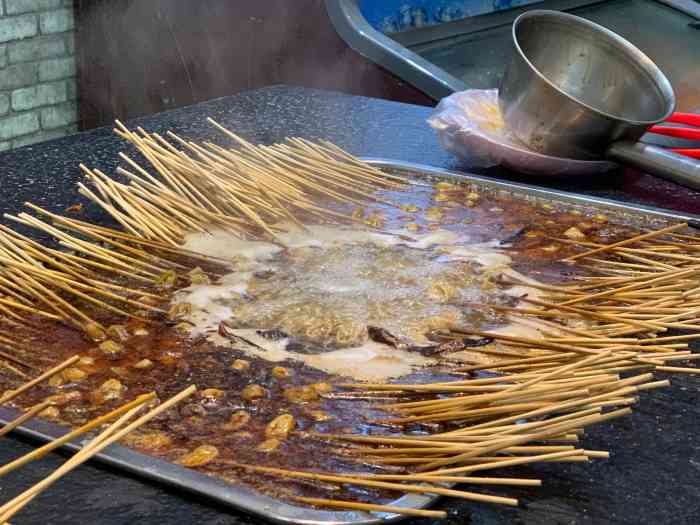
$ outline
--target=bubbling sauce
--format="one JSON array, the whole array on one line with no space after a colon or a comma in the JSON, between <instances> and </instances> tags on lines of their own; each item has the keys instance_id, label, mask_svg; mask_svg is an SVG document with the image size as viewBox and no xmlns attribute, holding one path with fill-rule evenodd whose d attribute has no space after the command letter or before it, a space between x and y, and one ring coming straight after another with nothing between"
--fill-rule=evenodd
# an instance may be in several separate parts
<instances>
[{"instance_id":1,"label":"bubbling sauce","mask_svg":"<svg viewBox=\"0 0 700 525\"><path fill-rule=\"evenodd\" d=\"M425 345L431 343L426 336L432 331L454 325L491 325L495 321L470 305L512 301L511 295L495 286L490 278L497 273L510 272L511 259L499 247L499 242L470 243L469 238L445 229L409 236L397 232L379 233L356 229L326 226L311 226L306 229L280 235L280 245L238 239L223 232L190 235L185 243L188 248L231 259L232 271L215 284L193 285L179 292L175 301L193 305L187 320L192 324L192 335L205 335L216 345L233 344L219 333L219 325L223 320L237 338L235 344L251 355L272 361L295 359L320 370L361 380L380 380L408 375L417 368L433 364L434 360L418 353L371 341L368 336L368 326L380 327L403 340ZM271 328L283 334L274 341L256 334ZM305 352L293 351L292 340L304 341ZM519 286L516 293L532 293L535 289Z\"/></svg>"}]
</instances>

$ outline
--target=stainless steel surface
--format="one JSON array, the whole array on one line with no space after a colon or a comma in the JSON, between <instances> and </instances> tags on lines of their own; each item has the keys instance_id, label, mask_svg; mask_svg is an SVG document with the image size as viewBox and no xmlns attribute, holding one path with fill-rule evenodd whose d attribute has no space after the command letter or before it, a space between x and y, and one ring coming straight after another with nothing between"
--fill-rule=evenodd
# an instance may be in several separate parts
<instances>
[{"instance_id":1,"label":"stainless steel surface","mask_svg":"<svg viewBox=\"0 0 700 525\"><path fill-rule=\"evenodd\" d=\"M691 188L700 190L700 163L692 159L675 154L665 149L653 145L636 142L619 141L612 144L606 152L606 157L617 162L641 169Z\"/></svg>"},{"instance_id":2,"label":"stainless steel surface","mask_svg":"<svg viewBox=\"0 0 700 525\"><path fill-rule=\"evenodd\" d=\"M695 112L700 110L700 70L697 66L700 46L700 30L692 28L691 23L700 17L700 3L693 0L668 2L656 0L615 0L594 6L576 9L572 13L602 25L615 32L632 43L654 61L669 79L675 91L677 111Z\"/></svg>"},{"instance_id":3,"label":"stainless steel surface","mask_svg":"<svg viewBox=\"0 0 700 525\"><path fill-rule=\"evenodd\" d=\"M514 53L502 80L499 92L499 103L504 120L514 135L532 150L548 155L578 159L594 159L610 155L611 160L630 164L645 171L693 188L700 188L700 162L651 146L613 145L618 141L636 142L653 124L667 119L675 109L675 97L670 82L649 58L627 41L612 31L580 17L560 12L535 10L523 14L514 22L512 30Z\"/></svg>"},{"instance_id":4,"label":"stainless steel surface","mask_svg":"<svg viewBox=\"0 0 700 525\"><path fill-rule=\"evenodd\" d=\"M398 521L402 516L387 514L355 512L328 512L293 506L259 494L240 486L235 486L186 468L133 451L123 446L112 445L95 457L96 460L139 477L183 490L276 523L290 523L310 525L366 525ZM386 159L364 158L378 167L417 177L453 178L472 183L488 189L508 192L519 198L544 202L557 202L566 203L589 211L595 209L609 213L618 213L637 219L643 225L652 221L700 222L700 216L674 213L656 208L624 204L618 202L533 187L528 185L498 181L475 175L457 172L411 163L404 163ZM65 434L67 429L42 420L31 420L14 432L41 442L50 441ZM392 505L416 508L424 508L432 505L439 498L411 493L397 500ZM16 418L20 412L0 406L0 423L4 424ZM84 442L76 440L64 447L69 450L77 450Z\"/></svg>"},{"instance_id":5,"label":"stainless steel surface","mask_svg":"<svg viewBox=\"0 0 700 525\"><path fill-rule=\"evenodd\" d=\"M526 6L514 7L510 9L497 11L490 13L472 16L449 22L417 28L410 29L395 33L388 33L388 36L397 42L409 48L441 41L468 34L472 34L503 27L509 27L519 15L534 8L538 4L531 4ZM540 2L547 10L567 11L581 7L599 4L601 0L545 0Z\"/></svg>"},{"instance_id":6,"label":"stainless steel surface","mask_svg":"<svg viewBox=\"0 0 700 525\"><path fill-rule=\"evenodd\" d=\"M657 0L658 2L671 7L675 9L691 16L698 17L698 11L699 9L697 0Z\"/></svg>"},{"instance_id":7,"label":"stainless steel surface","mask_svg":"<svg viewBox=\"0 0 700 525\"><path fill-rule=\"evenodd\" d=\"M675 108L675 97L670 82L648 57L617 34L583 18L561 12L534 10L521 15L512 25L514 51L501 83L499 91L499 102L504 120L515 136L531 149L549 155L578 159L592 159L601 157L612 142L619 140L638 140L649 126L668 118Z\"/></svg>"},{"instance_id":8,"label":"stainless steel surface","mask_svg":"<svg viewBox=\"0 0 700 525\"><path fill-rule=\"evenodd\" d=\"M455 91L494 88L498 86L510 51L509 26L516 16L533 7L519 7L495 13L470 17L462 20L394 34L385 35L371 27L363 17L358 7L359 0L325 0L330 17L340 36L355 50L437 100ZM700 3L690 0L621 0L603 1L571 0L545 0L541 4L548 9L572 11L612 28L632 41L659 64L673 82L683 111L693 111L699 108L700 95L697 88L700 71L695 65L696 50L700 43L700 31L688 28L688 21L700 18Z\"/></svg>"},{"instance_id":9,"label":"stainless steel surface","mask_svg":"<svg viewBox=\"0 0 700 525\"><path fill-rule=\"evenodd\" d=\"M700 46L700 30L691 28L690 23L700 17L700 4L690 0L688 5L677 2L660 2L656 0L611 0L583 5L552 0L545 0L539 8L570 12L604 26L630 41L654 61L670 80L676 94L678 110L691 112L700 109L700 70L697 66L697 50ZM512 50L511 25L516 16L533 6L482 15L459 21L389 35L415 53L464 82L471 89L490 89L498 87Z\"/></svg>"}]
</instances>

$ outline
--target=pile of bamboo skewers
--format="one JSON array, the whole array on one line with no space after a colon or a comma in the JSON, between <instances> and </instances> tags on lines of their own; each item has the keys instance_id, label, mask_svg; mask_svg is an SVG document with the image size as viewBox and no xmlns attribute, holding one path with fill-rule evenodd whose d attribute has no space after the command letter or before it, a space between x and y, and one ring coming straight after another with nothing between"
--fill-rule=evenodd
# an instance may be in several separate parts
<instances>
[{"instance_id":1,"label":"pile of bamboo skewers","mask_svg":"<svg viewBox=\"0 0 700 525\"><path fill-rule=\"evenodd\" d=\"M365 393L365 400L380 392L398 398L376 406L397 416L372 422L405 430L372 436L316 434L306 436L345 445L351 455L376 466L405 467L408 472L397 474L346 474L294 471L231 462L237 468L274 477L317 480L324 482L433 494L508 505L518 504L515 499L447 488L444 484L537 486L542 482L537 479L473 477L478 472L540 462L582 462L609 457L609 451L588 450L578 445L586 428L630 414L641 392L669 386L668 379L655 380L654 372L700 373L698 368L670 366L666 363L697 360L700 356L689 350L689 342L700 338L700 237L678 233L688 225L678 224L593 249L572 257L573 262L594 260L598 274L555 286L511 281L504 284L524 284L541 288L549 294L543 299L521 298L522 307L487 306L516 320L537 318L542 325L540 338L528 338L455 327L441 335L446 339L463 339L473 336L495 339L497 348L470 348L488 354L490 363L459 366L450 371L459 374L489 373L484 377L430 384L342 384L337 386ZM415 510L354 502L303 498L298 501L325 507L420 515ZM435 424L445 425L449 430L425 434ZM666 335L669 330L684 332Z\"/></svg>"},{"instance_id":2,"label":"pile of bamboo skewers","mask_svg":"<svg viewBox=\"0 0 700 525\"><path fill-rule=\"evenodd\" d=\"M487 372L488 376L448 382L421 384L338 384L371 395L379 392L399 397L395 402L378 404L379 408L397 415L374 423L416 430L372 436L342 435L316 435L319 439L347 443L353 453L376 464L411 469L406 474L348 475L349 483L363 484L366 480L399 483L450 483L497 484L499 479L465 477L477 472L545 461L586 462L594 458L608 458L609 452L587 450L577 445L586 427L630 414L640 392L669 386L669 380L654 380L654 371L699 374L699 368L670 366L666 363L697 360L700 356L689 350L689 342L700 338L700 237L678 233L688 225L678 224L603 246L584 243L590 250L571 257L571 261L595 262L598 276L589 276L556 286L512 280L505 284L524 284L542 288L549 295L544 299L521 298L522 307L486 306L517 320L537 318L543 325L541 338L528 338L456 327L441 335L447 340L476 336L496 340L496 348L480 349L490 357L490 363L454 367L452 373L470 375ZM245 469L285 477L303 477L307 474L242 464ZM452 496L515 505L515 500L471 493ZM446 425L450 430L427 434L425 425ZM510 480L513 484L530 482L534 480ZM664 334L670 330L687 333ZM316 479L332 481L330 476Z\"/></svg>"},{"instance_id":3,"label":"pile of bamboo skewers","mask_svg":"<svg viewBox=\"0 0 700 525\"><path fill-rule=\"evenodd\" d=\"M66 474L92 458L110 445L118 441L196 392L196 387L192 385L164 402L156 402L156 393L144 394L104 415L98 417L78 428L7 464L0 467L0 478L21 467L43 457L50 452L69 443L80 436L107 426L103 430L82 447L78 452L52 473L0 507L0 525L8 525L9 520L36 497ZM0 397L0 405L7 403L44 381L58 374L78 361L79 357L74 356L24 384L17 389L7 392ZM32 407L0 430L0 438L38 415L47 407L60 403L56 398L61 396L54 396L54 399L48 399ZM150 406L154 406L139 418L135 416ZM106 426L110 421L114 422Z\"/></svg>"},{"instance_id":4,"label":"pile of bamboo skewers","mask_svg":"<svg viewBox=\"0 0 700 525\"><path fill-rule=\"evenodd\" d=\"M687 224L678 224L605 245L562 239L555 240L588 248L570 260L594 275L557 285L521 283L511 274L504 283L539 287L547 294L545 298L521 297L518 307L486 306L513 319L538 321L543 337L530 339L454 326L440 335L447 340L476 336L495 339L496 346L481 349L491 361L453 367L451 373L469 375L467 379L429 384L347 384L340 387L369 393L384 392L397 399L379 407L392 415L377 422L403 431L373 436L318 434L310 438L344 444L350 454L381 466L406 468L405 474L351 474L303 472L229 462L229 466L266 475L387 489L402 493L438 494L508 505L518 504L515 499L447 488L445 484L538 486L541 480L471 476L476 472L538 462L581 461L608 457L608 451L593 451L577 446L585 428L631 413L639 392L669 385L667 380L654 380L654 371L697 373L695 368L668 365L699 358L688 349L688 342L700 338L700 237L684 233ZM98 317L73 303L88 302L93 310L149 321L145 315L167 316L157 300L180 285L186 273L203 264L213 276L228 263L180 248L186 233L222 229L238 236L276 240L279 233L290 227L303 228L303 220L350 220L354 218L315 205L316 196L358 206L377 199L376 190L402 188L408 181L385 173L326 142L317 144L296 138L275 146L255 146L211 121L240 147L228 150L212 143L196 144L169 132L170 141L155 133L132 132L118 122L116 132L135 146L158 175L154 175L125 154L120 155L129 167L117 169L127 183L81 165L90 185L80 184L80 192L108 212L124 228L124 232L59 215L28 203L35 215L24 213L6 218L52 236L65 249L49 249L26 236L0 224L0 313L4 324L30 326L34 317L76 326L97 341L105 338ZM126 417L144 406L128 404L120 419L64 465L68 471L121 436L151 412L124 428ZM445 512L300 497L298 502L325 507L443 517ZM36 367L21 356L29 351L13 338L0 334L0 363L25 379ZM0 523L5 522L37 493L31 491L0 508ZM0 436L40 413L51 401L44 401L1 430ZM1 404L55 373L54 368L0 399ZM440 432L426 433L435 424L446 426Z\"/></svg>"},{"instance_id":5,"label":"pile of bamboo skewers","mask_svg":"<svg viewBox=\"0 0 700 525\"><path fill-rule=\"evenodd\" d=\"M79 183L79 192L100 206L124 228L122 232L51 212L29 202L25 205L35 213L5 214L4 218L53 237L62 249L50 249L10 228L0 225L0 313L8 323L25 324L27 315L74 325L99 341L103 328L94 316L72 303L83 300L98 310L144 320L129 309L156 315L165 314L154 302L163 295L163 288L176 288L188 271L207 263L214 274L231 263L186 250L181 246L186 233L205 233L217 229L245 238L265 238L277 242L279 232L304 227L302 219L357 222L357 218L316 205L317 197L349 205L359 205L381 200L374 195L377 190L403 188L407 182L361 161L325 140L317 144L301 139L289 139L287 144L255 147L211 119L211 123L241 147L228 150L209 142L200 145L168 132L173 144L156 133L132 132L118 121L115 133L131 142L149 163L156 176L124 153L119 154L130 169L119 168L114 178L80 165L90 185ZM3 352L1 366L13 368L17 374L25 373L14 366L28 364ZM16 354L22 351L13 340L0 335L0 345ZM128 280L129 286L116 282Z\"/></svg>"},{"instance_id":6,"label":"pile of bamboo skewers","mask_svg":"<svg viewBox=\"0 0 700 525\"><path fill-rule=\"evenodd\" d=\"M119 182L99 171L80 165L95 191L80 183L79 192L107 210L130 234L178 246L186 232L206 232L215 226L236 235L276 239L278 233L292 225L303 228L298 216L335 220L352 218L317 205L314 198L319 195L333 201L358 205L380 200L374 193L379 189L394 189L403 187L406 183L402 178L388 174L356 158L325 140L317 144L300 138L289 138L286 143L269 146L254 146L213 120L207 120L238 145L239 149L227 149L210 142L200 144L185 140L172 132L166 133L170 141L156 133L149 133L139 127L136 134L117 121L116 134L132 143L160 176L155 177L124 153L120 157L127 162L129 169L119 168L116 172L129 180L128 185Z\"/></svg>"}]
</instances>

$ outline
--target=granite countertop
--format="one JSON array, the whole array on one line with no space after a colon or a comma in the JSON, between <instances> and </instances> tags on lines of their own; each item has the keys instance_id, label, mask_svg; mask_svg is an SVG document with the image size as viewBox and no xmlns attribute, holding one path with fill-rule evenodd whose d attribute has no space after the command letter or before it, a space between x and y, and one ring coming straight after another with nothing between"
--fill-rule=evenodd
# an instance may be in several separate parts
<instances>
[{"instance_id":1,"label":"granite countertop","mask_svg":"<svg viewBox=\"0 0 700 525\"><path fill-rule=\"evenodd\" d=\"M674 376L672 388L644 393L633 415L587 431L585 448L611 451L611 458L586 464L546 464L507 471L504 475L541 477L545 484L542 488L495 491L519 498L523 504L518 509L445 499L440 506L450 510L446 524L522 524L535 525L558 524L700 524L700 442L695 440L700 419L698 378ZM447 168L468 170L440 149L434 134L425 123L430 108L294 87L276 86L202 103L128 122L155 132L170 130L194 140L223 140L204 120L209 115L250 141L269 143L291 136L328 139L358 155L401 160ZM61 480L14 518L13 524L190 524L214 525L258 523L262 520L89 463ZM4 213L18 213L26 200L59 212L80 200L74 185L81 178L78 162L111 173L117 164L117 153L127 148L110 130L104 128L0 154L0 199ZM584 194L666 208L685 213L700 214L700 193L630 170L589 180L533 180L494 168L480 173ZM53 454L0 480L0 501L7 500L50 473L64 460L60 454ZM31 442L7 436L0 441L0 465L33 449ZM86 219L103 219L93 205L87 211ZM407 520L405 524L428 524L430 520Z\"/></svg>"}]
</instances>

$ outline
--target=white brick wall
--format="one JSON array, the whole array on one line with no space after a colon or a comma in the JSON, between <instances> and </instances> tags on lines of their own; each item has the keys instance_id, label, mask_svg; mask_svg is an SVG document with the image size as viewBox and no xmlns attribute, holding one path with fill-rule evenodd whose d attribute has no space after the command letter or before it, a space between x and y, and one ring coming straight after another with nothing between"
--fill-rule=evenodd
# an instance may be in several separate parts
<instances>
[{"instance_id":1,"label":"white brick wall","mask_svg":"<svg viewBox=\"0 0 700 525\"><path fill-rule=\"evenodd\" d=\"M77 130L77 115L76 62L74 54L74 21L72 0L0 0L0 151L48 140L72 133Z\"/></svg>"}]
</instances>

